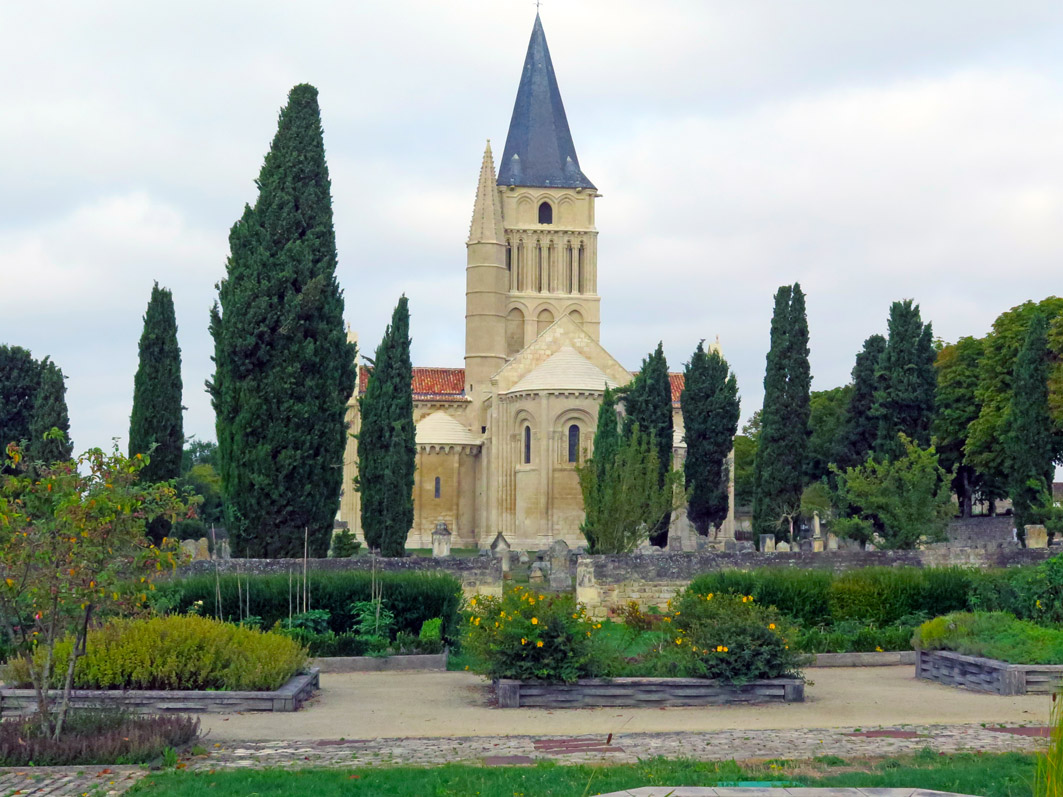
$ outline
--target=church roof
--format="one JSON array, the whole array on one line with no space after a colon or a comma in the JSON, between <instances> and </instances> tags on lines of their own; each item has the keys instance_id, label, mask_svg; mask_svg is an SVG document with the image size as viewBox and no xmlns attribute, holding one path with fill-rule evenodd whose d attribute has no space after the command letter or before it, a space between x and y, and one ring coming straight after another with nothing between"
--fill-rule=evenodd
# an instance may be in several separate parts
<instances>
[{"instance_id":1,"label":"church roof","mask_svg":"<svg viewBox=\"0 0 1063 797\"><path fill-rule=\"evenodd\" d=\"M485 149L470 228L468 243L505 243L501 203L499 192L496 186L494 166L490 141L488 141Z\"/></svg>"},{"instance_id":2,"label":"church roof","mask_svg":"<svg viewBox=\"0 0 1063 797\"><path fill-rule=\"evenodd\" d=\"M440 400L465 400L464 389L464 368L455 368L413 367L412 372L412 392L415 401ZM372 368L364 366L359 369L359 395L364 395Z\"/></svg>"},{"instance_id":3,"label":"church roof","mask_svg":"<svg viewBox=\"0 0 1063 797\"><path fill-rule=\"evenodd\" d=\"M479 445L480 441L471 432L455 419L441 411L432 413L416 424L415 439L417 445Z\"/></svg>"},{"instance_id":4,"label":"church roof","mask_svg":"<svg viewBox=\"0 0 1063 797\"><path fill-rule=\"evenodd\" d=\"M577 390L600 391L607 386L616 387L618 383L611 379L597 366L570 346L565 346L529 373L512 388L509 392L521 392L541 390Z\"/></svg>"},{"instance_id":5,"label":"church roof","mask_svg":"<svg viewBox=\"0 0 1063 797\"><path fill-rule=\"evenodd\" d=\"M593 185L580 169L541 21L537 13L529 44L497 180L499 185L595 189Z\"/></svg>"}]
</instances>

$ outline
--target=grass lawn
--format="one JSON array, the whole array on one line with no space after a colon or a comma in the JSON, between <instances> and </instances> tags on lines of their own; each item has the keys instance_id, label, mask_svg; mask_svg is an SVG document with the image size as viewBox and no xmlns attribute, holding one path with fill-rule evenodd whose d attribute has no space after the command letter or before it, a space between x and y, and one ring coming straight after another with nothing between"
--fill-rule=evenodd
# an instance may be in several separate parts
<instances>
[{"instance_id":1,"label":"grass lawn","mask_svg":"<svg viewBox=\"0 0 1063 797\"><path fill-rule=\"evenodd\" d=\"M189 772L182 771L151 774L126 794L143 797L258 796L305 794L320 797L371 795L375 797L473 795L484 797L569 797L589 795L648 785L716 785L766 781L817 787L913 787L987 797L1030 797L1035 765L1035 756L1015 754L986 755L968 754L945 756L926 750L912 757L871 761L848 761L828 756L809 762L778 762L743 768L732 762L703 762L657 759L631 765L598 766L543 764L525 767L487 767L448 765L431 768L412 767L286 770L272 769Z\"/></svg>"}]
</instances>

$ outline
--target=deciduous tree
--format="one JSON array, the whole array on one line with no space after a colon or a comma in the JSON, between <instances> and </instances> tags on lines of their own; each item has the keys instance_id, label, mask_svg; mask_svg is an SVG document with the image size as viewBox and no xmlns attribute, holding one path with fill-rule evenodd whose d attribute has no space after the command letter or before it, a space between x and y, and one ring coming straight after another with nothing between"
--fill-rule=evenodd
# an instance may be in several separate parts
<instances>
[{"instance_id":1,"label":"deciduous tree","mask_svg":"<svg viewBox=\"0 0 1063 797\"><path fill-rule=\"evenodd\" d=\"M966 337L941 349L936 358L937 380L934 420L932 426L932 433L941 466L948 472L953 473L952 488L957 497L961 517L971 516L974 493L980 489L982 481L980 474L968 463L965 453L969 426L977 419L980 409L977 392L985 346L985 339Z\"/></svg>"}]
</instances>

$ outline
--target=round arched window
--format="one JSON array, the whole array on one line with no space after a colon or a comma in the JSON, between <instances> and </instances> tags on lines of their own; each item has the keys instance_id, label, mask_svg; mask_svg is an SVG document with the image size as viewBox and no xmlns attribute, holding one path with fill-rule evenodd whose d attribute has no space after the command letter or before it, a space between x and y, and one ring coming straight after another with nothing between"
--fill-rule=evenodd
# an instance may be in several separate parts
<instances>
[{"instance_id":1,"label":"round arched window","mask_svg":"<svg viewBox=\"0 0 1063 797\"><path fill-rule=\"evenodd\" d=\"M552 224L553 210L549 202L544 201L539 205L538 212L538 220L539 224Z\"/></svg>"},{"instance_id":2,"label":"round arched window","mask_svg":"<svg viewBox=\"0 0 1063 797\"><path fill-rule=\"evenodd\" d=\"M579 459L580 433L580 427L576 424L571 424L568 430L568 463L578 463Z\"/></svg>"},{"instance_id":3,"label":"round arched window","mask_svg":"<svg viewBox=\"0 0 1063 797\"><path fill-rule=\"evenodd\" d=\"M523 460L524 464L531 464L531 431L530 426L524 426L524 451Z\"/></svg>"}]
</instances>

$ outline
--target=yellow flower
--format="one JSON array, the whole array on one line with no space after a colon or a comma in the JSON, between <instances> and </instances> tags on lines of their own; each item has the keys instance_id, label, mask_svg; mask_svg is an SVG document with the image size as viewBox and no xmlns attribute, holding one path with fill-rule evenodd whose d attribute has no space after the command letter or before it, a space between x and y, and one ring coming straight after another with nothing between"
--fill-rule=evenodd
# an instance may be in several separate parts
<instances>
[{"instance_id":1,"label":"yellow flower","mask_svg":"<svg viewBox=\"0 0 1063 797\"><path fill-rule=\"evenodd\" d=\"M723 652L728 652L729 650L730 649L726 646L723 647Z\"/></svg>"},{"instance_id":2,"label":"yellow flower","mask_svg":"<svg viewBox=\"0 0 1063 797\"><path fill-rule=\"evenodd\" d=\"M671 618L667 617L663 617L662 620L665 622L671 622Z\"/></svg>"},{"instance_id":3,"label":"yellow flower","mask_svg":"<svg viewBox=\"0 0 1063 797\"><path fill-rule=\"evenodd\" d=\"M537 617L532 617L531 619L531 623L534 625L538 625L538 621Z\"/></svg>"},{"instance_id":4,"label":"yellow flower","mask_svg":"<svg viewBox=\"0 0 1063 797\"><path fill-rule=\"evenodd\" d=\"M591 632L589 631L587 631L586 634L587 637L589 637L591 636Z\"/></svg>"},{"instance_id":5,"label":"yellow flower","mask_svg":"<svg viewBox=\"0 0 1063 797\"><path fill-rule=\"evenodd\" d=\"M470 605L475 607L477 602L475 597L474 597L470 599Z\"/></svg>"},{"instance_id":6,"label":"yellow flower","mask_svg":"<svg viewBox=\"0 0 1063 797\"><path fill-rule=\"evenodd\" d=\"M713 599L714 595L714 593L709 593L707 596L707 600L709 600Z\"/></svg>"},{"instance_id":7,"label":"yellow flower","mask_svg":"<svg viewBox=\"0 0 1063 797\"><path fill-rule=\"evenodd\" d=\"M1042 604L1040 600L1038 599L1036 602L1036 606L1039 610L1040 609L1042 608Z\"/></svg>"},{"instance_id":8,"label":"yellow flower","mask_svg":"<svg viewBox=\"0 0 1063 797\"><path fill-rule=\"evenodd\" d=\"M676 638L675 640L675 644L680 645L682 644L682 638Z\"/></svg>"},{"instance_id":9,"label":"yellow flower","mask_svg":"<svg viewBox=\"0 0 1063 797\"><path fill-rule=\"evenodd\" d=\"M480 617L476 616L478 617L474 617L473 622L474 624L478 626L480 623Z\"/></svg>"},{"instance_id":10,"label":"yellow flower","mask_svg":"<svg viewBox=\"0 0 1063 797\"><path fill-rule=\"evenodd\" d=\"M883 649L879 646L876 647L876 652L883 652Z\"/></svg>"},{"instance_id":11,"label":"yellow flower","mask_svg":"<svg viewBox=\"0 0 1063 797\"><path fill-rule=\"evenodd\" d=\"M526 638L521 638L521 644L524 645L525 645L527 641Z\"/></svg>"},{"instance_id":12,"label":"yellow flower","mask_svg":"<svg viewBox=\"0 0 1063 797\"><path fill-rule=\"evenodd\" d=\"M12 588L15 584L14 580L10 578L6 578L5 581L7 586Z\"/></svg>"},{"instance_id":13,"label":"yellow flower","mask_svg":"<svg viewBox=\"0 0 1063 797\"><path fill-rule=\"evenodd\" d=\"M571 615L573 619L578 619L579 614L575 613Z\"/></svg>"},{"instance_id":14,"label":"yellow flower","mask_svg":"<svg viewBox=\"0 0 1063 797\"><path fill-rule=\"evenodd\" d=\"M723 650L723 646L718 645L716 649L717 652L722 652Z\"/></svg>"},{"instance_id":15,"label":"yellow flower","mask_svg":"<svg viewBox=\"0 0 1063 797\"><path fill-rule=\"evenodd\" d=\"M539 600L543 600L544 599L544 595L543 594L539 594L538 597Z\"/></svg>"},{"instance_id":16,"label":"yellow flower","mask_svg":"<svg viewBox=\"0 0 1063 797\"><path fill-rule=\"evenodd\" d=\"M539 648L543 647L543 642L540 640L541 641L537 641L536 646L537 647Z\"/></svg>"},{"instance_id":17,"label":"yellow flower","mask_svg":"<svg viewBox=\"0 0 1063 797\"><path fill-rule=\"evenodd\" d=\"M771 630L775 630L776 626L774 623L770 623L768 627Z\"/></svg>"}]
</instances>

